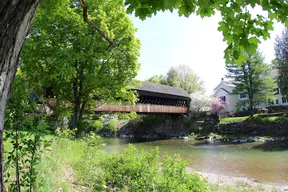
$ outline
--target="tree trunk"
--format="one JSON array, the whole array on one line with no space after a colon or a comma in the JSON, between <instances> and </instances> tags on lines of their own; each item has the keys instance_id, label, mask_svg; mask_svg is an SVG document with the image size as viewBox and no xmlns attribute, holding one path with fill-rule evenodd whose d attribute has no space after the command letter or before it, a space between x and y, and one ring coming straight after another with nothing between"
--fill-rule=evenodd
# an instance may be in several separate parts
<instances>
[{"instance_id":1,"label":"tree trunk","mask_svg":"<svg viewBox=\"0 0 288 192\"><path fill-rule=\"evenodd\" d=\"M254 109L253 105L254 107L254 102L252 101L248 102L251 103L249 105L249 109L250 113L249 111L250 117L253 117L254 113Z\"/></svg>"},{"instance_id":2,"label":"tree trunk","mask_svg":"<svg viewBox=\"0 0 288 192\"><path fill-rule=\"evenodd\" d=\"M0 73L0 191L4 191L4 182L3 173L4 169L3 164L3 143L4 121L4 116L6 108L7 101L9 96L10 88L16 72L18 65L21 51L24 41L26 35L28 31L40 2L40 0L1 0L0 7Z\"/></svg>"},{"instance_id":3,"label":"tree trunk","mask_svg":"<svg viewBox=\"0 0 288 192\"><path fill-rule=\"evenodd\" d=\"M254 92L253 88L254 86L253 79L252 75L253 77L253 70L250 62L248 62L247 65L248 65L248 69L249 85L248 91L249 101L249 106L250 104L249 109L250 117L253 117L254 113ZM250 57L249 58L250 60Z\"/></svg>"},{"instance_id":4,"label":"tree trunk","mask_svg":"<svg viewBox=\"0 0 288 192\"><path fill-rule=\"evenodd\" d=\"M81 111L81 104L79 99L77 98L74 104L74 108L73 115L71 123L70 128L71 129L77 128L79 123Z\"/></svg>"},{"instance_id":5,"label":"tree trunk","mask_svg":"<svg viewBox=\"0 0 288 192\"><path fill-rule=\"evenodd\" d=\"M73 86L73 90L74 106L73 114L70 125L70 129L74 129L77 128L79 120L81 108L81 103L79 89L79 78L76 78L75 80L74 78ZM78 66L76 63L76 68L77 70ZM78 77L78 73L77 76Z\"/></svg>"}]
</instances>

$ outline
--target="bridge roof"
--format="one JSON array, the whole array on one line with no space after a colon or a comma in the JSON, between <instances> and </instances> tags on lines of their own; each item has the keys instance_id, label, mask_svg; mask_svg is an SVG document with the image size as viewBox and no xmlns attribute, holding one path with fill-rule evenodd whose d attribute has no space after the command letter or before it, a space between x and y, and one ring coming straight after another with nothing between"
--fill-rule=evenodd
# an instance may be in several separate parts
<instances>
[{"instance_id":1,"label":"bridge roof","mask_svg":"<svg viewBox=\"0 0 288 192\"><path fill-rule=\"evenodd\" d=\"M165 95L176 96L185 98L189 98L190 100L190 96L183 88L179 88L166 85L157 84L145 81L143 81L141 85L135 88L135 90L139 91L143 91L153 93L163 94Z\"/></svg>"}]
</instances>

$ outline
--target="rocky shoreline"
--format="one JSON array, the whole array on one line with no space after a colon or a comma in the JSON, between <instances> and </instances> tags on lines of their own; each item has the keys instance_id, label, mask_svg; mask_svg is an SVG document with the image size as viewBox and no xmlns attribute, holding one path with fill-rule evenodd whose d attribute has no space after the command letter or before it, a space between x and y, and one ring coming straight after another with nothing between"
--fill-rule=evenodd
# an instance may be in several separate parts
<instances>
[{"instance_id":1,"label":"rocky shoreline","mask_svg":"<svg viewBox=\"0 0 288 192\"><path fill-rule=\"evenodd\" d=\"M190 168L187 168L187 171L199 174L201 178L206 179L211 186L211 184L213 185L223 189L224 190L224 192L227 187L241 189L249 191L253 191L278 192L287 192L288 190L288 186L271 185L260 183L244 177L240 177L226 176L225 175L209 173L196 171Z\"/></svg>"},{"instance_id":2,"label":"rocky shoreline","mask_svg":"<svg viewBox=\"0 0 288 192\"><path fill-rule=\"evenodd\" d=\"M223 136L219 135L215 136L208 136L210 135L204 136L197 136L193 137L187 136L181 136L173 137L154 135L142 135L142 136L131 134L127 135L121 134L122 135L110 134L100 134L101 137L116 137L126 139L132 138L147 139L175 139L194 140L198 140L215 141L219 141L227 143L240 143L259 142L268 142L283 141L288 140L288 137L266 137L240 136L231 135L227 136Z\"/></svg>"},{"instance_id":3,"label":"rocky shoreline","mask_svg":"<svg viewBox=\"0 0 288 192\"><path fill-rule=\"evenodd\" d=\"M256 142L268 142L283 141L288 140L288 137L253 137L249 136L245 137L241 136L231 136L227 137L217 136L199 136L191 139L200 140L206 140L219 141L231 143L239 143Z\"/></svg>"}]
</instances>

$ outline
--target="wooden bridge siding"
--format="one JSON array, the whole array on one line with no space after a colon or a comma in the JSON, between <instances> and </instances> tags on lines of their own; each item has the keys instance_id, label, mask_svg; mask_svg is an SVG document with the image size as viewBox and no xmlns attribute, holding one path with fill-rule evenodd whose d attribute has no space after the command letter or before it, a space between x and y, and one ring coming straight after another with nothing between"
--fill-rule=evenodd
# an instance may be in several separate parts
<instances>
[{"instance_id":1,"label":"wooden bridge siding","mask_svg":"<svg viewBox=\"0 0 288 192\"><path fill-rule=\"evenodd\" d=\"M188 107L178 106L157 105L149 104L136 104L135 106L129 105L110 105L106 104L108 105L103 105L95 108L95 111L100 112L132 112L145 113L166 113L183 114L188 113Z\"/></svg>"},{"instance_id":2,"label":"wooden bridge siding","mask_svg":"<svg viewBox=\"0 0 288 192\"><path fill-rule=\"evenodd\" d=\"M139 95L139 99L138 103L146 104L150 104L163 105L178 106L189 107L190 102L190 98L186 99L177 97L178 96L172 96L167 98L162 95L157 95L156 92L154 96L151 96L146 93L142 93L140 94Z\"/></svg>"}]
</instances>

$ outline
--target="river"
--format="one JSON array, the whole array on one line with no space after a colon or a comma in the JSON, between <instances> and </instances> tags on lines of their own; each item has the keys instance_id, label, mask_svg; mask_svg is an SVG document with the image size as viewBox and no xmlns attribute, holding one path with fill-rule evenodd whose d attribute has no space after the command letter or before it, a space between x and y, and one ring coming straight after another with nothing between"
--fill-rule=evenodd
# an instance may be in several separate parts
<instances>
[{"instance_id":1,"label":"river","mask_svg":"<svg viewBox=\"0 0 288 192\"><path fill-rule=\"evenodd\" d=\"M154 149L157 145L160 151L160 155L169 154L169 155L178 154L184 159L189 161L190 163L189 167L193 170L201 172L204 172L229 176L244 177L265 184L287 186L288 184L288 147L287 143L280 148L268 143L259 142L235 144L226 144L219 141L202 141L179 139L172 139L151 141L145 140L110 138L105 138L104 141L107 144L105 150L110 153L122 152L127 147L129 143L133 143L138 148L147 150Z\"/></svg>"}]
</instances>

